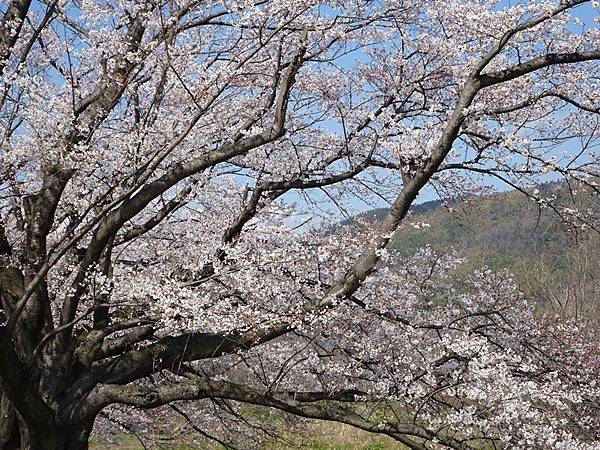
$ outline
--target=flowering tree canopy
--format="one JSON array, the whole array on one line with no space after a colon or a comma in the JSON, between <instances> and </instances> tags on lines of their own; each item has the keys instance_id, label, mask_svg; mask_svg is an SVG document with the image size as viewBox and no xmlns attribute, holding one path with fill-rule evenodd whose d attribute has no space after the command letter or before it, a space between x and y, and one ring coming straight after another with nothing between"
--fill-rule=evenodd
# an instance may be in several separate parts
<instances>
[{"instance_id":1,"label":"flowering tree canopy","mask_svg":"<svg viewBox=\"0 0 600 450\"><path fill-rule=\"evenodd\" d=\"M496 0L443 1L373 0L9 0L0 7L0 156L1 160L0 239L0 449L85 449L97 416L124 421L123 408L140 421L143 411L171 404L184 415L215 416L215 404L227 410L232 421L243 416L242 404L260 405L304 417L335 421L388 435L411 448L598 448L598 338L583 325L538 318L507 275L483 270L458 279L452 273L461 258L424 249L411 259L401 258L385 249L420 191L432 187L443 193L480 193L493 178L523 192L578 230L595 227L594 209L559 206L533 189L539 178L559 174L578 191L598 194L600 114L598 2L580 0L507 2ZM384 220L369 226L329 227L338 210L386 198L392 204Z\"/></svg>"}]
</instances>

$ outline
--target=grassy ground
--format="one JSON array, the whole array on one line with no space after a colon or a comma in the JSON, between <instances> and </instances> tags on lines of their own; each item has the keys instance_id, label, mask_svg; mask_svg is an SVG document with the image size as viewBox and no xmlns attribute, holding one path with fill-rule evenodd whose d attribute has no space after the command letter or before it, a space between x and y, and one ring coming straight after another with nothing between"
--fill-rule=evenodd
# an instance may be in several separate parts
<instances>
[{"instance_id":1,"label":"grassy ground","mask_svg":"<svg viewBox=\"0 0 600 450\"><path fill-rule=\"evenodd\" d=\"M342 424L316 423L300 435L287 437L290 443L286 445L278 444L265 444L264 450L290 450L294 449L303 450L405 450L405 447L389 438L375 434L362 431ZM101 443L92 438L90 450L145 450L135 436L121 436L116 443ZM218 450L223 448L219 446L205 447L191 447L187 445L174 445L162 447L171 450Z\"/></svg>"}]
</instances>

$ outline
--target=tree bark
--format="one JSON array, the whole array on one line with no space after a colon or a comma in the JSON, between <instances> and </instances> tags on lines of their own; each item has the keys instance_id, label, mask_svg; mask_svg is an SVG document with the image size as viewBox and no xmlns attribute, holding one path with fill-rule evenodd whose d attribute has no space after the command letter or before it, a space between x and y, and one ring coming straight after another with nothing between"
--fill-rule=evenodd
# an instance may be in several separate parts
<instances>
[{"instance_id":1,"label":"tree bark","mask_svg":"<svg viewBox=\"0 0 600 450\"><path fill-rule=\"evenodd\" d=\"M4 392L0 387L0 450L16 450L20 448L21 444L19 421L16 411Z\"/></svg>"},{"instance_id":2,"label":"tree bark","mask_svg":"<svg viewBox=\"0 0 600 450\"><path fill-rule=\"evenodd\" d=\"M88 450L89 446L88 442L93 424L81 425L67 429L62 428L55 423L46 423L31 430L20 417L4 393L0 389L0 450Z\"/></svg>"}]
</instances>

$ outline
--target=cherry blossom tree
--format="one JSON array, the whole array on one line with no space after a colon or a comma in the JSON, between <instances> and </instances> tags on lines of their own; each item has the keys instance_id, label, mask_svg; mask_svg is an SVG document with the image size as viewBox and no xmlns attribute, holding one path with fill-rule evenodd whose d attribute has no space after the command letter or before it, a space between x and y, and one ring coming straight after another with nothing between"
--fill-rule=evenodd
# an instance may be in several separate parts
<instances>
[{"instance_id":1,"label":"cherry blossom tree","mask_svg":"<svg viewBox=\"0 0 600 450\"><path fill-rule=\"evenodd\" d=\"M597 3L582 0L507 2L495 0L444 1L370 0L137 0L10 0L0 8L1 201L0 449L85 449L97 417L121 422L166 405L192 422L220 414L215 407L240 420L244 404L260 405L302 417L335 421L390 436L410 448L598 448L598 340L586 324L538 318L507 276L483 270L458 280L453 274L459 255L436 255L428 248L404 260L385 249L392 235L405 225L410 206L423 189L479 194L494 179L520 190L578 230L596 227L592 208L571 208L540 196L533 185L553 173L564 177L574 195L597 195L600 88L596 75L600 54ZM360 201L368 203L390 201L388 216L376 224L343 228L331 225ZM196 432L232 446L227 436L199 425Z\"/></svg>"}]
</instances>

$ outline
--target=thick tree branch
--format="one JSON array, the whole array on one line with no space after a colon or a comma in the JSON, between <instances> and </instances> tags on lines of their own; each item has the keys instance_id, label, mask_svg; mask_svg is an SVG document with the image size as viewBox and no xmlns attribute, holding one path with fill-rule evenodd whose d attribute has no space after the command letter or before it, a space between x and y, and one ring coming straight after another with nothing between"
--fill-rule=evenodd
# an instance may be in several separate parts
<instances>
[{"instance_id":1,"label":"thick tree branch","mask_svg":"<svg viewBox=\"0 0 600 450\"><path fill-rule=\"evenodd\" d=\"M0 23L0 75L2 75L6 66L7 61L16 42L20 35L21 29L28 12L31 5L31 0L12 0L9 4L6 12Z\"/></svg>"},{"instance_id":2,"label":"thick tree branch","mask_svg":"<svg viewBox=\"0 0 600 450\"><path fill-rule=\"evenodd\" d=\"M316 392L264 391L234 383L197 378L190 382L171 384L149 388L133 386L105 385L100 388L98 395L103 401L127 404L145 408L153 408L177 400L193 400L207 398L218 398L243 402L279 409L302 417L332 421L343 423L371 432L383 434L391 437L413 449L426 449L424 445L418 442L436 439L453 448L469 448L469 446L443 434L436 434L410 421L402 423L371 422L349 408L339 407L339 402L356 402L356 395L365 395L358 391Z\"/></svg>"},{"instance_id":3,"label":"thick tree branch","mask_svg":"<svg viewBox=\"0 0 600 450\"><path fill-rule=\"evenodd\" d=\"M596 60L600 59L600 51L586 51L584 52L558 53L551 53L534 58L527 62L515 65L503 70L482 74L478 78L482 88L509 81L544 68L560 64L570 64Z\"/></svg>"}]
</instances>

